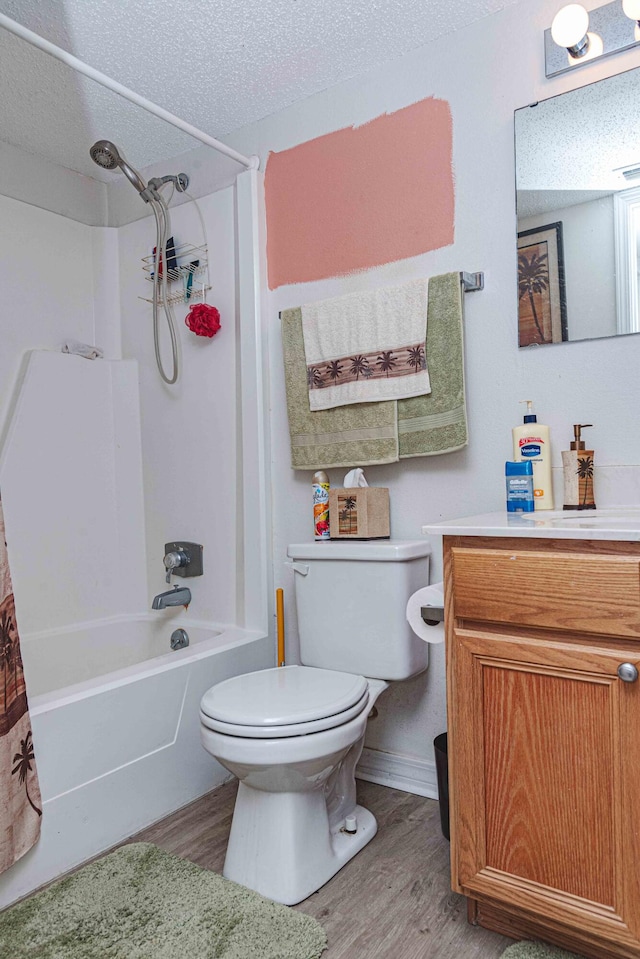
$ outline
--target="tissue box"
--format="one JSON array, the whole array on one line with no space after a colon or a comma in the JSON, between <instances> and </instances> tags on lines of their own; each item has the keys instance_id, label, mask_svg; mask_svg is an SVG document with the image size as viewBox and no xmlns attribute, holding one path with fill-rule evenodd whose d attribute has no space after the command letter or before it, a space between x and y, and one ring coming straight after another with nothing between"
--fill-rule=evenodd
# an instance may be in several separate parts
<instances>
[{"instance_id":1,"label":"tissue box","mask_svg":"<svg viewBox=\"0 0 640 959\"><path fill-rule=\"evenodd\" d=\"M390 537L389 489L374 487L355 487L353 488L332 488L329 492L329 519L331 539L370 539Z\"/></svg>"}]
</instances>

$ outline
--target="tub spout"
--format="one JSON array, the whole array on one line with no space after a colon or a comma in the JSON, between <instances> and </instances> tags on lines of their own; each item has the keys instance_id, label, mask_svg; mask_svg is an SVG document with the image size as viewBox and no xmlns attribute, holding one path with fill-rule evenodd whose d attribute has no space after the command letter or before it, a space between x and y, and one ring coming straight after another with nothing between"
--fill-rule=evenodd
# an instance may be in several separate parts
<instances>
[{"instance_id":1,"label":"tub spout","mask_svg":"<svg viewBox=\"0 0 640 959\"><path fill-rule=\"evenodd\" d=\"M188 607L192 598L190 589L186 587L175 586L174 588L161 593L155 596L152 602L152 609L157 610L169 607L182 606Z\"/></svg>"}]
</instances>

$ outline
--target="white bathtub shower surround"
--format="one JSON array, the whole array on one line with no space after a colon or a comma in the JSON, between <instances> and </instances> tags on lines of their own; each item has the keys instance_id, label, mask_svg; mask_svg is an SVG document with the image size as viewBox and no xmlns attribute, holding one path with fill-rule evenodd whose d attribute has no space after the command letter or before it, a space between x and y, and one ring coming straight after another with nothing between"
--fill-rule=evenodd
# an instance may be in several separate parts
<instances>
[{"instance_id":1,"label":"white bathtub shower surround","mask_svg":"<svg viewBox=\"0 0 640 959\"><path fill-rule=\"evenodd\" d=\"M23 652L35 746L44 804L40 842L0 879L0 908L118 842L226 780L229 773L204 756L199 739L199 701L210 685L235 675L273 665L273 642L262 632L193 621L181 615L155 617L145 615L137 617L120 617L26 636ZM172 651L168 646L172 630L185 627L191 640L188 648ZM72 678L73 685L57 686L64 674Z\"/></svg>"},{"instance_id":2,"label":"white bathtub shower surround","mask_svg":"<svg viewBox=\"0 0 640 959\"><path fill-rule=\"evenodd\" d=\"M128 675L139 674L143 664L149 664L152 669L175 667L177 653L182 660L207 655L212 641L224 633L224 646L238 637L231 626L213 625L186 617L184 608L166 614L146 613L135 616L123 615L30 634L22 641L24 666L31 701L37 696L40 702L58 700L61 690L73 687L74 697L83 691L77 687L85 683L92 692L96 682L113 673L118 673L118 682ZM177 628L185 628L189 637L189 646L182 650L170 650L170 635Z\"/></svg>"},{"instance_id":3,"label":"white bathtub shower surround","mask_svg":"<svg viewBox=\"0 0 640 959\"><path fill-rule=\"evenodd\" d=\"M87 360L79 356L35 349L28 356L4 446L0 452L0 481L3 492L7 539L10 545L17 614L22 635L115 615L140 613L146 606L145 554L138 376L138 364L134 361Z\"/></svg>"}]
</instances>

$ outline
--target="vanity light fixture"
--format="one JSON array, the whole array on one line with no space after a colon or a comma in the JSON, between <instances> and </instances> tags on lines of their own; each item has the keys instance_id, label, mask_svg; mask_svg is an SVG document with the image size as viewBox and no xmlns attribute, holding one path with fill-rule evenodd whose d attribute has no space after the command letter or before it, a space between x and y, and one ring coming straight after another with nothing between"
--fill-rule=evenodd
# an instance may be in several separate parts
<instances>
[{"instance_id":1,"label":"vanity light fixture","mask_svg":"<svg viewBox=\"0 0 640 959\"><path fill-rule=\"evenodd\" d=\"M580 4L571 3L560 9L554 18L551 29L545 31L545 73L547 77L552 77L572 69L591 60L628 49L640 44L640 0L615 0L589 12ZM634 26L630 21L636 21Z\"/></svg>"},{"instance_id":2,"label":"vanity light fixture","mask_svg":"<svg viewBox=\"0 0 640 959\"><path fill-rule=\"evenodd\" d=\"M593 45L588 32L589 16L586 10L581 4L571 3L560 9L554 18L551 28L551 37L557 45L566 49L571 59L581 59L588 54Z\"/></svg>"}]
</instances>

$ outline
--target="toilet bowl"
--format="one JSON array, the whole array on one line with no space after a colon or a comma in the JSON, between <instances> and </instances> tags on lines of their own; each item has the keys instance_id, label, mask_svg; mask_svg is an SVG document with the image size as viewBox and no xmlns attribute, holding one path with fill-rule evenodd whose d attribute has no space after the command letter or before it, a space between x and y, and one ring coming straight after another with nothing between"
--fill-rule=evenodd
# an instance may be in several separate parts
<instances>
[{"instance_id":1,"label":"toilet bowl","mask_svg":"<svg viewBox=\"0 0 640 959\"><path fill-rule=\"evenodd\" d=\"M207 751L240 780L223 873L226 877L287 905L299 902L325 883L374 836L377 828L374 816L355 802L355 768L363 747L367 718L378 695L387 687L386 682L323 669L292 666L237 676L212 688L203 698L200 711L202 744ZM346 817L355 817L355 832L344 831Z\"/></svg>"},{"instance_id":2,"label":"toilet bowl","mask_svg":"<svg viewBox=\"0 0 640 959\"><path fill-rule=\"evenodd\" d=\"M355 769L363 748L367 721L376 700L392 679L403 679L421 672L428 665L428 649L409 629L404 616L408 596L428 580L428 544L390 541L383 543L315 543L289 547L288 554L294 561L302 665L280 667L237 676L216 685L203 695L200 712L201 741L205 749L240 781L223 872L225 877L289 906L307 898L334 875L373 838L378 828L373 814L356 803ZM318 606L318 596L331 597L331 602Z\"/></svg>"}]
</instances>

